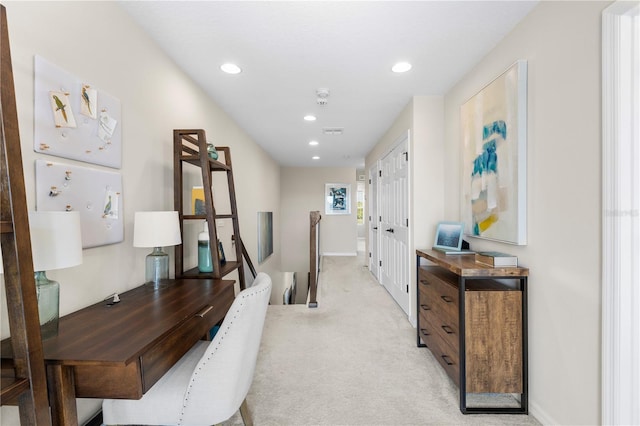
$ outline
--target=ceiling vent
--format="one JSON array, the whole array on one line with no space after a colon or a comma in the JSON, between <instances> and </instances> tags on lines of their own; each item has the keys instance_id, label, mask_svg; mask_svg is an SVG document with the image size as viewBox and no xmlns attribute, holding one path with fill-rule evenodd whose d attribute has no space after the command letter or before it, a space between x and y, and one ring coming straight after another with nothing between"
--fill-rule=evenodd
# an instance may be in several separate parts
<instances>
[{"instance_id":1,"label":"ceiling vent","mask_svg":"<svg viewBox=\"0 0 640 426\"><path fill-rule=\"evenodd\" d=\"M344 130L343 128L335 127L331 128L323 128L323 133L327 135L342 135Z\"/></svg>"},{"instance_id":2,"label":"ceiling vent","mask_svg":"<svg viewBox=\"0 0 640 426\"><path fill-rule=\"evenodd\" d=\"M316 90L317 99L316 100L317 105L321 106L325 106L328 102L329 90L325 88L320 88Z\"/></svg>"}]
</instances>

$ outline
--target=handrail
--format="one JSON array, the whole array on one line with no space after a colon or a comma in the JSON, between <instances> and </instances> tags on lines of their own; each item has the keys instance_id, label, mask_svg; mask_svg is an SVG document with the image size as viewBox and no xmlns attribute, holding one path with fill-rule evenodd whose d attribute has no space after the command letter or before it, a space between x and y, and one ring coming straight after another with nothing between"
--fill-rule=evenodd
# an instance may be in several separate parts
<instances>
[{"instance_id":1,"label":"handrail","mask_svg":"<svg viewBox=\"0 0 640 426\"><path fill-rule=\"evenodd\" d=\"M244 260L249 271L252 277L252 280L256 278L257 274L257 272L255 268L247 250L241 238L238 238L238 239L240 243L243 256ZM231 236L232 244L236 242L235 234Z\"/></svg>"},{"instance_id":2,"label":"handrail","mask_svg":"<svg viewBox=\"0 0 640 426\"><path fill-rule=\"evenodd\" d=\"M310 211L310 254L309 285L308 308L314 308L318 306L317 297L318 278L320 269L319 262L320 258L319 247L320 228L319 224L321 219L320 211Z\"/></svg>"}]
</instances>

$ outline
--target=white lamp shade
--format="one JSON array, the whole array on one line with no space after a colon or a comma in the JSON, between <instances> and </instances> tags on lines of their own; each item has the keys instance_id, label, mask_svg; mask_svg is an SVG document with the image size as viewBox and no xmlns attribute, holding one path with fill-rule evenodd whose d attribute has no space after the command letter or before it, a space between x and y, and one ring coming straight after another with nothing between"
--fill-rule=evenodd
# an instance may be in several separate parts
<instances>
[{"instance_id":1,"label":"white lamp shade","mask_svg":"<svg viewBox=\"0 0 640 426\"><path fill-rule=\"evenodd\" d=\"M29 213L29 223L34 271L45 271L66 268L82 264L82 246L80 216L78 211L67 212L63 211L38 211Z\"/></svg>"},{"instance_id":2,"label":"white lamp shade","mask_svg":"<svg viewBox=\"0 0 640 426\"><path fill-rule=\"evenodd\" d=\"M134 222L134 236L133 247L158 247L173 246L182 243L180 231L178 211L151 211L149 212L136 212Z\"/></svg>"}]
</instances>

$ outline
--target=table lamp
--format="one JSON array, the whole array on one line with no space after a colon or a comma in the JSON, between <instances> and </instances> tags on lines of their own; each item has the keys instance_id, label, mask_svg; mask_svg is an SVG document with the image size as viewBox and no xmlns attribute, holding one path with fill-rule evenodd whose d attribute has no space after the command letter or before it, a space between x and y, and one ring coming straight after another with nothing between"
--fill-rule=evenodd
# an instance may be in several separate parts
<instances>
[{"instance_id":1,"label":"table lamp","mask_svg":"<svg viewBox=\"0 0 640 426\"><path fill-rule=\"evenodd\" d=\"M78 211L38 211L29 213L29 223L34 271L42 340L58 335L59 311L59 282L48 279L45 271L66 268L82 264L82 248L80 216Z\"/></svg>"},{"instance_id":2,"label":"table lamp","mask_svg":"<svg viewBox=\"0 0 640 426\"><path fill-rule=\"evenodd\" d=\"M153 283L155 289L159 288L160 280L169 278L169 255L161 250L163 246L173 246L182 243L181 238L178 214L178 211L150 211L148 212L136 212L134 222L134 239L133 243L134 247L153 247L153 252L146 256L145 277L146 283Z\"/></svg>"}]
</instances>

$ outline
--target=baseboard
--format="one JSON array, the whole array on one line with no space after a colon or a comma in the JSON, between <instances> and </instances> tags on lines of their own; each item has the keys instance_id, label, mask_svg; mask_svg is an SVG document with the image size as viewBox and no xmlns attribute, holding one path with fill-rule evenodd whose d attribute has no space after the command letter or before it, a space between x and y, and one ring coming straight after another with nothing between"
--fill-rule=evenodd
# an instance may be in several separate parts
<instances>
[{"instance_id":1,"label":"baseboard","mask_svg":"<svg viewBox=\"0 0 640 426\"><path fill-rule=\"evenodd\" d=\"M532 416L543 425L556 425L561 423L554 420L537 404L529 399L529 404L528 402L529 408L529 415Z\"/></svg>"},{"instance_id":2,"label":"baseboard","mask_svg":"<svg viewBox=\"0 0 640 426\"><path fill-rule=\"evenodd\" d=\"M322 256L357 256L357 252L324 252L323 254L322 252Z\"/></svg>"}]
</instances>

